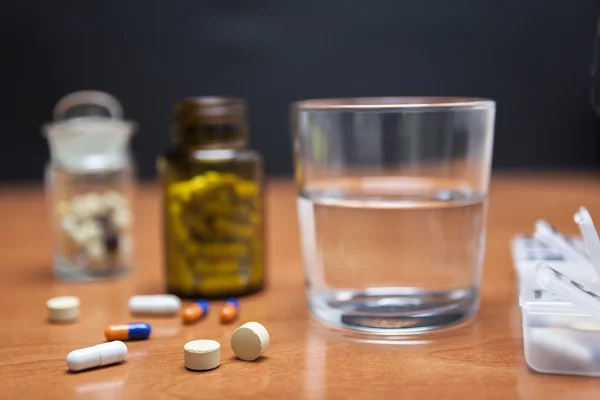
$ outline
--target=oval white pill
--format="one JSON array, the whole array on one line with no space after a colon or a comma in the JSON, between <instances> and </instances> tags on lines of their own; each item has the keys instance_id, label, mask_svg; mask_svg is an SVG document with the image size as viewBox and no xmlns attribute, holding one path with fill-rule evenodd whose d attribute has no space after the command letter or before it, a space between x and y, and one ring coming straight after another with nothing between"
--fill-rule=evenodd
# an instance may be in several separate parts
<instances>
[{"instance_id":1,"label":"oval white pill","mask_svg":"<svg viewBox=\"0 0 600 400\"><path fill-rule=\"evenodd\" d=\"M217 368L220 364L220 344L213 340L194 340L185 344L184 349L184 364L187 369L201 371Z\"/></svg>"},{"instance_id":2,"label":"oval white pill","mask_svg":"<svg viewBox=\"0 0 600 400\"><path fill-rule=\"evenodd\" d=\"M78 319L80 302L79 298L72 296L62 296L56 297L47 300L46 304L48 311L48 319L52 322L70 322Z\"/></svg>"},{"instance_id":3,"label":"oval white pill","mask_svg":"<svg viewBox=\"0 0 600 400\"><path fill-rule=\"evenodd\" d=\"M73 371L80 371L91 368L108 365L121 362L126 358L127 352L127 346L122 341L114 341L72 351L67 356L66 360L68 368Z\"/></svg>"},{"instance_id":4,"label":"oval white pill","mask_svg":"<svg viewBox=\"0 0 600 400\"><path fill-rule=\"evenodd\" d=\"M231 347L238 358L247 361L254 361L263 353L267 350L270 342L270 337L268 332L264 326L256 322L248 322L235 330L231 338Z\"/></svg>"},{"instance_id":5,"label":"oval white pill","mask_svg":"<svg viewBox=\"0 0 600 400\"><path fill-rule=\"evenodd\" d=\"M132 296L129 300L129 306L131 314L158 315L167 316L176 314L181 309L181 301L177 296L165 294L166 295L138 295Z\"/></svg>"}]
</instances>

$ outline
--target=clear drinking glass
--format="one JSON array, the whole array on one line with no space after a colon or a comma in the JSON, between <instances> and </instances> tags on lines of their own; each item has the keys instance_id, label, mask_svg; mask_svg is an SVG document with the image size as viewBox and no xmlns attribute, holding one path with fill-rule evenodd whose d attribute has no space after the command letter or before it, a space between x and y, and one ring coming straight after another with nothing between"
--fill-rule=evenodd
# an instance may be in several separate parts
<instances>
[{"instance_id":1,"label":"clear drinking glass","mask_svg":"<svg viewBox=\"0 0 600 400\"><path fill-rule=\"evenodd\" d=\"M309 100L294 104L295 171L298 190L298 212L309 309L318 319L334 325L373 333L390 334L414 333L448 326L467 320L477 313L485 242L486 206L492 152L495 103L490 100L471 98L406 97Z\"/></svg>"}]
</instances>

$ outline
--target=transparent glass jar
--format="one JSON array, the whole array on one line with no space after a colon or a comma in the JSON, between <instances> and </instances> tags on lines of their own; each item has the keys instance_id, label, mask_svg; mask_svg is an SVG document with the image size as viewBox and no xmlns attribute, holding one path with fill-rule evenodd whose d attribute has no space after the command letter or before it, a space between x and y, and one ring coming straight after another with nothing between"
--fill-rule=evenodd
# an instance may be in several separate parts
<instances>
[{"instance_id":1,"label":"transparent glass jar","mask_svg":"<svg viewBox=\"0 0 600 400\"><path fill-rule=\"evenodd\" d=\"M133 123L122 120L122 108L118 101L108 94L101 92L76 92L66 96L58 102L54 110L54 122L44 125L43 130L49 142L51 159L46 169L46 187L53 227L54 275L61 280L90 280L114 277L130 272L132 268L132 233L133 214L131 200L134 178L133 168L129 150L129 139L135 128Z\"/></svg>"}]
</instances>

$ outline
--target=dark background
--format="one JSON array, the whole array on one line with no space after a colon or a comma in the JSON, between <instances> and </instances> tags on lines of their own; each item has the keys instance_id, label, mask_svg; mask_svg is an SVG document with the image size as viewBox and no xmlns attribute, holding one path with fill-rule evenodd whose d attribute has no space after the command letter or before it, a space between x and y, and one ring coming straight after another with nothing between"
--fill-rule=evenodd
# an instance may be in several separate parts
<instances>
[{"instance_id":1,"label":"dark background","mask_svg":"<svg viewBox=\"0 0 600 400\"><path fill-rule=\"evenodd\" d=\"M169 146L170 105L181 97L193 95L238 95L249 100L253 147L265 155L270 174L288 174L292 170L288 103L298 99L345 96L418 95L453 95L490 97L498 102L494 159L494 168L599 168L598 122L590 102L590 68L598 7L592 0L515 0L495 1L469 0L344 0L149 1L34 1L4 1L0 7L2 57L0 75L3 144L0 156L0 181L41 179L48 153L45 141L40 135L39 126L50 119L55 102L69 92L86 89L104 90L116 96L123 104L127 118L137 121L141 127L133 142L133 150L143 177L154 177L155 157Z\"/></svg>"}]
</instances>

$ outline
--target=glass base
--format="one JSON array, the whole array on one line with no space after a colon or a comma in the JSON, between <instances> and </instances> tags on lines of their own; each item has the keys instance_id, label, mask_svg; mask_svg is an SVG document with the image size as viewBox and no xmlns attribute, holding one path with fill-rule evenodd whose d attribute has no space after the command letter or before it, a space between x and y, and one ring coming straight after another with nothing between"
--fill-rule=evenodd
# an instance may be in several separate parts
<instances>
[{"instance_id":1,"label":"glass base","mask_svg":"<svg viewBox=\"0 0 600 400\"><path fill-rule=\"evenodd\" d=\"M409 288L375 288L361 291L326 291L308 290L309 309L312 315L324 322L339 328L347 328L374 334L393 335L412 334L450 327L470 319L477 313L479 304L478 289L474 289L446 291L427 291Z\"/></svg>"},{"instance_id":2,"label":"glass base","mask_svg":"<svg viewBox=\"0 0 600 400\"><path fill-rule=\"evenodd\" d=\"M125 276L131 273L133 269L131 266L113 266L110 268L99 269L83 268L70 262L63 257L55 256L53 272L56 278L62 281L69 281L73 282L90 281L103 280L112 279Z\"/></svg>"}]
</instances>

